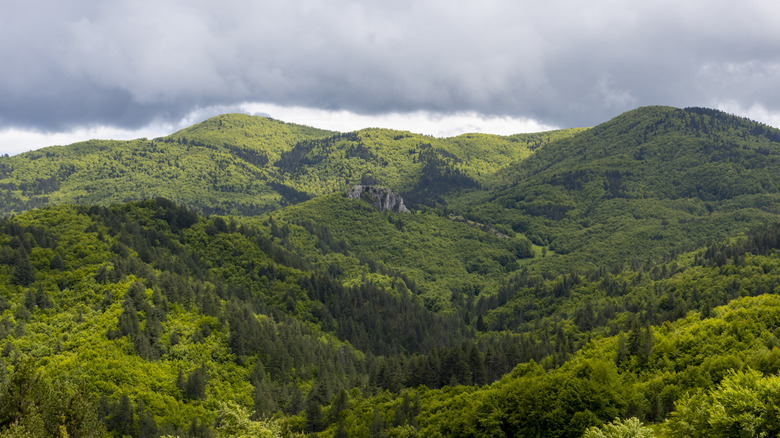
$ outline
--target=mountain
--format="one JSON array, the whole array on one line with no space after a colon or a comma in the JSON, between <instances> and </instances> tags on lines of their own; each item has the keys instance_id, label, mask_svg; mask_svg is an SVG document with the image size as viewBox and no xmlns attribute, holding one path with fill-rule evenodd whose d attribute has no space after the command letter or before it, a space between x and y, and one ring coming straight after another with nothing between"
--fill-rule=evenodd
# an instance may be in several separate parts
<instances>
[{"instance_id":1,"label":"mountain","mask_svg":"<svg viewBox=\"0 0 780 438\"><path fill-rule=\"evenodd\" d=\"M440 139L398 131L370 129L349 133L337 133L255 116L229 114L216 117L162 138L125 141L106 141L94 140L63 147L51 147L0 159L0 215L14 214L45 205L83 204L101 205L160 197L164 197L206 213L253 215L270 211L320 195L344 190L358 183L379 184L404 192L413 204L435 202L441 194L462 186L473 187L486 182L498 170L529 155L532 149L555 139L572 135L579 130L567 130L510 136L467 135L448 139Z\"/></svg>"},{"instance_id":2,"label":"mountain","mask_svg":"<svg viewBox=\"0 0 780 438\"><path fill-rule=\"evenodd\" d=\"M561 255L544 267L561 272L574 267L593 268L603 264L644 263L650 258L656 259L749 229L773 219L780 211L780 183L776 177L780 172L780 130L717 111L697 108L644 107L627 113L598 126L541 148L527 159L510 166L507 171L512 181L499 190L484 191L482 195L466 201L455 201L449 206L473 220L501 224L527 236L531 241Z\"/></svg>"},{"instance_id":3,"label":"mountain","mask_svg":"<svg viewBox=\"0 0 780 438\"><path fill-rule=\"evenodd\" d=\"M0 159L0 206L7 217L0 220L0 433L15 436L289 436L304 433L320 436L602 436L610 430L629 429L644 436L699 436L780 433L773 404L780 354L776 295L780 288L780 231L777 172L780 130L720 112L701 108L644 107L591 128L504 137L474 134L442 139L377 128L342 134L245 115L221 115L162 139L125 141L92 141ZM373 199L346 196L348 189L362 182L410 207L411 213L375 208Z\"/></svg>"},{"instance_id":4,"label":"mountain","mask_svg":"<svg viewBox=\"0 0 780 438\"><path fill-rule=\"evenodd\" d=\"M267 163L303 140L333 134L326 131L276 121L265 118L234 114L217 117L163 138L126 141L89 141L65 147L50 147L7 158L0 165L0 182L2 201L2 214L15 213L46 205L81 204L102 205L163 196L209 212L226 212L252 214L278 208L281 197L278 192L269 186Z\"/></svg>"}]
</instances>

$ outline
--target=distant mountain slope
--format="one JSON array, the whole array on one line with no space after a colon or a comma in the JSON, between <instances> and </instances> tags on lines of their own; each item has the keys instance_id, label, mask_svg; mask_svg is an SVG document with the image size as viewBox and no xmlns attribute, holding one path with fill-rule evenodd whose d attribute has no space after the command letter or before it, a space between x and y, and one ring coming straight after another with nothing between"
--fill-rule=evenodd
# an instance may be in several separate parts
<instances>
[{"instance_id":1,"label":"distant mountain slope","mask_svg":"<svg viewBox=\"0 0 780 438\"><path fill-rule=\"evenodd\" d=\"M28 210L35 207L76 203L102 205L164 196L208 212L218 211L239 214L254 214L279 207L282 196L267 183L274 179L269 175L268 164L299 141L331 134L330 132L268 119L237 114L216 117L167 137L150 140L142 139L127 141L94 140L63 147L50 147L0 160L0 215Z\"/></svg>"},{"instance_id":2,"label":"distant mountain slope","mask_svg":"<svg viewBox=\"0 0 780 438\"><path fill-rule=\"evenodd\" d=\"M500 190L452 203L466 215L480 221L506 225L540 245L548 245L552 252L570 255L557 258L557 266L592 266L633 260L641 262L747 229L771 219L780 211L780 130L713 110L694 108L645 107L624 114L608 122L540 149L529 158L506 170L513 182Z\"/></svg>"},{"instance_id":3,"label":"distant mountain slope","mask_svg":"<svg viewBox=\"0 0 780 438\"><path fill-rule=\"evenodd\" d=\"M530 242L520 236L508 236L492 231L484 231L478 226L447 218L430 209L411 215L377 211L365 201L348 199L342 194L331 194L274 212L269 216L281 223L295 224L303 228L292 234L290 240L294 248L306 260L350 283L360 282L366 275L364 265L374 277L379 273L400 278L432 310L449 312L459 310L457 300L497 291L500 281L509 273L519 269L520 264L534 256Z\"/></svg>"},{"instance_id":4,"label":"distant mountain slope","mask_svg":"<svg viewBox=\"0 0 780 438\"><path fill-rule=\"evenodd\" d=\"M52 147L0 159L0 215L22 212L36 207L76 203L105 205L162 196L209 213L253 215L303 201L311 197L343 190L361 182L379 183L405 192L413 204L439 202L443 194L488 183L498 170L526 157L540 145L572 134L578 130L566 130L506 137L481 135L467 135L449 139L440 139L399 131L371 129L350 133L339 133L240 114L229 114L215 117L161 139L124 141L94 140L63 147Z\"/></svg>"}]
</instances>

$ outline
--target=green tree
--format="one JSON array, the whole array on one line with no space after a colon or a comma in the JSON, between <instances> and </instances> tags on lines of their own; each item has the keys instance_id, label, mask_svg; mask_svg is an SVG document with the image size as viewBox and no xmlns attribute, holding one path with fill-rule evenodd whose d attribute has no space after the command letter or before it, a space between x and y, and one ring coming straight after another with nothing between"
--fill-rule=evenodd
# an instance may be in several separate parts
<instances>
[{"instance_id":1,"label":"green tree","mask_svg":"<svg viewBox=\"0 0 780 438\"><path fill-rule=\"evenodd\" d=\"M730 371L720 384L707 391L700 391L684 397L678 401L669 421L669 429L672 436L687 437L780 436L780 412L776 404L780 397L780 376L765 377L758 371L748 369L744 371Z\"/></svg>"},{"instance_id":2,"label":"green tree","mask_svg":"<svg viewBox=\"0 0 780 438\"><path fill-rule=\"evenodd\" d=\"M14 285L27 286L33 283L36 278L36 272L30 261L27 253L21 247L17 250L13 268L11 280Z\"/></svg>"},{"instance_id":3,"label":"green tree","mask_svg":"<svg viewBox=\"0 0 780 438\"><path fill-rule=\"evenodd\" d=\"M206 392L206 375L205 366L203 364L188 374L185 385L185 390L183 396L187 399L192 400L196 400L205 398Z\"/></svg>"},{"instance_id":4,"label":"green tree","mask_svg":"<svg viewBox=\"0 0 780 438\"><path fill-rule=\"evenodd\" d=\"M251 420L252 414L243 407L231 401L220 403L220 410L218 414L218 424L216 428L216 438L276 438L282 436L282 429L280 424L275 420L263 420L255 421Z\"/></svg>"},{"instance_id":5,"label":"green tree","mask_svg":"<svg viewBox=\"0 0 780 438\"><path fill-rule=\"evenodd\" d=\"M652 429L646 427L636 418L633 417L625 420L616 419L612 422L598 427L592 427L585 431L581 438L653 438L656 436Z\"/></svg>"}]
</instances>

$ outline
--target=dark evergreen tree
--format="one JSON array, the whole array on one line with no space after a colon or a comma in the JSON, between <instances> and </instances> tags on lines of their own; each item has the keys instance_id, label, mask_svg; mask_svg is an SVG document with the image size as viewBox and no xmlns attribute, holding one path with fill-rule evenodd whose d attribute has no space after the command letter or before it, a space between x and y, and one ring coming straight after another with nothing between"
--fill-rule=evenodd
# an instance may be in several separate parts
<instances>
[{"instance_id":1,"label":"dark evergreen tree","mask_svg":"<svg viewBox=\"0 0 780 438\"><path fill-rule=\"evenodd\" d=\"M12 283L20 286L28 286L34 282L36 278L36 272L29 259L27 252L26 252L20 248L17 250L13 268L11 280Z\"/></svg>"},{"instance_id":2,"label":"dark evergreen tree","mask_svg":"<svg viewBox=\"0 0 780 438\"><path fill-rule=\"evenodd\" d=\"M321 406L315 397L308 397L305 404L305 413L306 421L304 431L311 433L317 432L322 430L324 426L324 421Z\"/></svg>"},{"instance_id":3,"label":"dark evergreen tree","mask_svg":"<svg viewBox=\"0 0 780 438\"><path fill-rule=\"evenodd\" d=\"M625 361L627 357L628 353L624 333L621 332L618 338L617 350L616 354L615 361L616 366L620 367Z\"/></svg>"},{"instance_id":4,"label":"dark evergreen tree","mask_svg":"<svg viewBox=\"0 0 780 438\"><path fill-rule=\"evenodd\" d=\"M149 411L143 401L141 399L136 410L138 415L138 438L156 438L158 436L158 427L153 415Z\"/></svg>"},{"instance_id":5,"label":"dark evergreen tree","mask_svg":"<svg viewBox=\"0 0 780 438\"><path fill-rule=\"evenodd\" d=\"M122 312L119 317L117 327L118 331L121 336L127 336L134 340L140 333L140 325L137 312L132 300L126 298L123 302L123 306Z\"/></svg>"},{"instance_id":6,"label":"dark evergreen tree","mask_svg":"<svg viewBox=\"0 0 780 438\"><path fill-rule=\"evenodd\" d=\"M473 344L470 349L468 360L468 366L471 372L471 383L475 385L483 385L487 383L487 376L484 358L481 352L476 344Z\"/></svg>"},{"instance_id":7,"label":"dark evergreen tree","mask_svg":"<svg viewBox=\"0 0 780 438\"><path fill-rule=\"evenodd\" d=\"M52 270L60 271L64 269L65 267L64 262L60 255L59 254L55 254L53 258L50 261L49 268Z\"/></svg>"},{"instance_id":8,"label":"dark evergreen tree","mask_svg":"<svg viewBox=\"0 0 780 438\"><path fill-rule=\"evenodd\" d=\"M116 403L114 403L108 425L109 430L116 432L120 436L127 435L132 436L136 436L134 416L132 404L127 394L123 394Z\"/></svg>"},{"instance_id":9,"label":"dark evergreen tree","mask_svg":"<svg viewBox=\"0 0 780 438\"><path fill-rule=\"evenodd\" d=\"M385 423L377 409L373 409L372 420L369 426L369 437L374 438L383 438L387 436L385 432Z\"/></svg>"},{"instance_id":10,"label":"dark evergreen tree","mask_svg":"<svg viewBox=\"0 0 780 438\"><path fill-rule=\"evenodd\" d=\"M206 384L206 373L205 368L202 364L201 366L192 371L187 377L185 385L184 398L191 400L197 400L205 398L206 390L205 392Z\"/></svg>"},{"instance_id":11,"label":"dark evergreen tree","mask_svg":"<svg viewBox=\"0 0 780 438\"><path fill-rule=\"evenodd\" d=\"M347 393L345 390L341 390L336 396L331 406L329 414L329 421L333 423L341 419L341 413L349 408L349 398Z\"/></svg>"},{"instance_id":12,"label":"dark evergreen tree","mask_svg":"<svg viewBox=\"0 0 780 438\"><path fill-rule=\"evenodd\" d=\"M177 375L176 382L176 386L179 390L182 395L183 396L186 390L186 381L184 377L183 373L181 369L179 369Z\"/></svg>"}]
</instances>

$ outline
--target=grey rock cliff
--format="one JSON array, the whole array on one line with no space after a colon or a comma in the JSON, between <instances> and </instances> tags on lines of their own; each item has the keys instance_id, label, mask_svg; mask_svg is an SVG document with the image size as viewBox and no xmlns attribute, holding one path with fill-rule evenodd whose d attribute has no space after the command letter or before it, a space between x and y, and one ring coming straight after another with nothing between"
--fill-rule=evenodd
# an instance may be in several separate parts
<instances>
[{"instance_id":1,"label":"grey rock cliff","mask_svg":"<svg viewBox=\"0 0 780 438\"><path fill-rule=\"evenodd\" d=\"M410 210L404 205L403 198L397 193L387 188L375 186L356 185L347 192L347 197L351 199L361 199L366 201L376 208L381 211L389 210L401 213L410 213Z\"/></svg>"}]
</instances>

